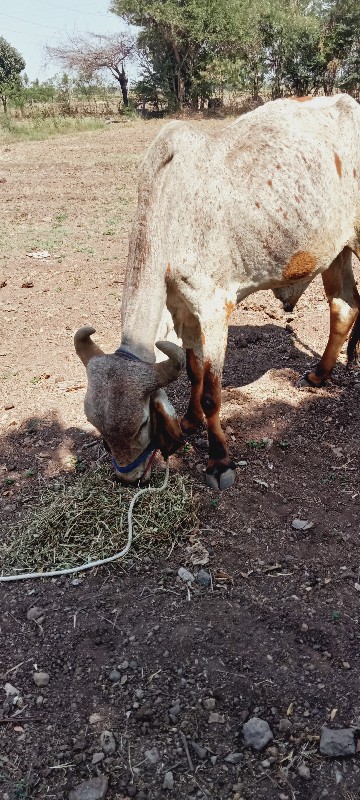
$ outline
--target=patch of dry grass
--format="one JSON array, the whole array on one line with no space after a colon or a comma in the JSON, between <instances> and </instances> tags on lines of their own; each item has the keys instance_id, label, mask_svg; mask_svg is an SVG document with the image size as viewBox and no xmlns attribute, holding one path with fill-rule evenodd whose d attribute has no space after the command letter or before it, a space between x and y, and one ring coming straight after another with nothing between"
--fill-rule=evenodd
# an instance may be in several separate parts
<instances>
[{"instance_id":1,"label":"patch of dry grass","mask_svg":"<svg viewBox=\"0 0 360 800\"><path fill-rule=\"evenodd\" d=\"M46 487L40 497L28 510L26 517L3 532L0 547L0 568L5 575L11 572L40 571L68 568L113 555L124 547L128 536L127 513L131 500L136 492L136 488L124 488L113 482L111 469L106 466L100 465L74 479L66 479ZM155 551L168 551L179 538L191 532L196 522L196 510L190 482L179 475L170 475L168 487L161 493L148 493L141 495L134 508L133 515L133 543L127 558L140 558ZM163 479L163 473L156 473L150 485L161 486Z\"/></svg>"}]
</instances>

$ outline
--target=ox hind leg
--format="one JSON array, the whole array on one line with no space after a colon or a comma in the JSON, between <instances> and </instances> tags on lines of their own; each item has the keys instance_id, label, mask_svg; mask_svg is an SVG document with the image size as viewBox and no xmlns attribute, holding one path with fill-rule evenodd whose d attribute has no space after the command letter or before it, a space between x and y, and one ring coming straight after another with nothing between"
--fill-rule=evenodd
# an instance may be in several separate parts
<instances>
[{"instance_id":1,"label":"ox hind leg","mask_svg":"<svg viewBox=\"0 0 360 800\"><path fill-rule=\"evenodd\" d=\"M181 421L181 426L185 435L193 433L205 419L207 424L209 448L209 457L206 472L206 483L210 488L223 489L230 487L235 481L235 464L230 458L226 437L221 427L220 420L222 370L226 347L227 331L227 318L225 313L214 327L214 319L209 327L203 322L198 341L191 347L186 349L187 361L187 370L191 385L191 394L188 409ZM216 341L211 342L214 338L214 329L217 335Z\"/></svg>"},{"instance_id":2,"label":"ox hind leg","mask_svg":"<svg viewBox=\"0 0 360 800\"><path fill-rule=\"evenodd\" d=\"M360 299L353 274L351 260L352 254L349 246L345 248L322 275L323 282L330 309L330 335L324 352L315 369L306 373L301 380L299 386L321 387L330 375L346 339L354 324L354 332L349 342L350 358L356 349L356 345L360 335L359 313L360 309Z\"/></svg>"}]
</instances>

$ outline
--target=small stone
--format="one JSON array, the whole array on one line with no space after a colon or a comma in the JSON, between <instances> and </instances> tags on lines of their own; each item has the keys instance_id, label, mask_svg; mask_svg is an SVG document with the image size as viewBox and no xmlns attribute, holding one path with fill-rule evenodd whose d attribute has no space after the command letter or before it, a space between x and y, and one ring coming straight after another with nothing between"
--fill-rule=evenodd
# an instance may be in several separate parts
<instances>
[{"instance_id":1,"label":"small stone","mask_svg":"<svg viewBox=\"0 0 360 800\"><path fill-rule=\"evenodd\" d=\"M124 670L128 669L129 665L129 663L126 659L121 663L119 668L124 671Z\"/></svg>"},{"instance_id":2,"label":"small stone","mask_svg":"<svg viewBox=\"0 0 360 800\"><path fill-rule=\"evenodd\" d=\"M283 793L282 792L279 796L279 800L289 800L289 796Z\"/></svg>"},{"instance_id":3,"label":"small stone","mask_svg":"<svg viewBox=\"0 0 360 800\"><path fill-rule=\"evenodd\" d=\"M150 763L154 765L159 762L160 758L160 755L158 750L156 747L152 747L154 748L145 751L145 757Z\"/></svg>"},{"instance_id":4,"label":"small stone","mask_svg":"<svg viewBox=\"0 0 360 800\"><path fill-rule=\"evenodd\" d=\"M216 703L215 698L209 697L211 698L204 698L202 702L203 702L203 707L207 710L211 711L215 709L215 707Z\"/></svg>"},{"instance_id":5,"label":"small stone","mask_svg":"<svg viewBox=\"0 0 360 800\"><path fill-rule=\"evenodd\" d=\"M304 622L301 626L301 630L304 634L305 633L309 630L309 626L305 623Z\"/></svg>"},{"instance_id":6,"label":"small stone","mask_svg":"<svg viewBox=\"0 0 360 800\"><path fill-rule=\"evenodd\" d=\"M355 752L354 730L345 728L333 730L325 726L321 729L320 750L321 754L330 757L341 757L353 755Z\"/></svg>"},{"instance_id":7,"label":"small stone","mask_svg":"<svg viewBox=\"0 0 360 800\"><path fill-rule=\"evenodd\" d=\"M99 752L94 753L92 757L92 765L95 765L99 763L104 759L104 755L105 755L103 751L99 751Z\"/></svg>"},{"instance_id":8,"label":"small stone","mask_svg":"<svg viewBox=\"0 0 360 800\"><path fill-rule=\"evenodd\" d=\"M33 621L39 624L43 622L45 618L45 613L43 608L34 606L30 608L27 613L27 618L29 621Z\"/></svg>"},{"instance_id":9,"label":"small stone","mask_svg":"<svg viewBox=\"0 0 360 800\"><path fill-rule=\"evenodd\" d=\"M7 698L12 698L20 695L21 694L19 690L10 683L5 683L4 689L6 694Z\"/></svg>"},{"instance_id":10,"label":"small stone","mask_svg":"<svg viewBox=\"0 0 360 800\"><path fill-rule=\"evenodd\" d=\"M271 765L271 761L268 759L263 759L265 760L261 761L261 766L265 769L269 769Z\"/></svg>"},{"instance_id":11,"label":"small stone","mask_svg":"<svg viewBox=\"0 0 360 800\"><path fill-rule=\"evenodd\" d=\"M298 767L298 772L299 776L305 780L309 780L311 779L311 775L309 767L308 767L304 764L300 764Z\"/></svg>"},{"instance_id":12,"label":"small stone","mask_svg":"<svg viewBox=\"0 0 360 800\"><path fill-rule=\"evenodd\" d=\"M287 718L281 718L279 724L279 731L282 732L288 732L292 727L292 722Z\"/></svg>"},{"instance_id":13,"label":"small stone","mask_svg":"<svg viewBox=\"0 0 360 800\"><path fill-rule=\"evenodd\" d=\"M113 683L115 683L119 681L121 677L121 675L119 671L115 669L111 671L109 675L109 680Z\"/></svg>"},{"instance_id":14,"label":"small stone","mask_svg":"<svg viewBox=\"0 0 360 800\"><path fill-rule=\"evenodd\" d=\"M196 575L195 579L198 584L207 588L211 585L211 577L209 573L205 570L201 569Z\"/></svg>"},{"instance_id":15,"label":"small stone","mask_svg":"<svg viewBox=\"0 0 360 800\"><path fill-rule=\"evenodd\" d=\"M101 721L102 718L100 714L96 713L94 713L90 715L89 719L89 723L92 725L96 724Z\"/></svg>"},{"instance_id":16,"label":"small stone","mask_svg":"<svg viewBox=\"0 0 360 800\"><path fill-rule=\"evenodd\" d=\"M39 708L40 707L42 706L44 701L44 697L42 695L38 695L36 699L36 704Z\"/></svg>"},{"instance_id":17,"label":"small stone","mask_svg":"<svg viewBox=\"0 0 360 800\"><path fill-rule=\"evenodd\" d=\"M214 766L216 764L218 757L215 755L214 755L210 757L211 764Z\"/></svg>"},{"instance_id":18,"label":"small stone","mask_svg":"<svg viewBox=\"0 0 360 800\"><path fill-rule=\"evenodd\" d=\"M273 734L267 722L258 717L253 717L243 725L242 729L246 745L251 747L257 751L261 751L273 738Z\"/></svg>"},{"instance_id":19,"label":"small stone","mask_svg":"<svg viewBox=\"0 0 360 800\"><path fill-rule=\"evenodd\" d=\"M206 759L207 753L207 749L196 742L195 741L191 741L191 746L194 751L198 757L202 760Z\"/></svg>"},{"instance_id":20,"label":"small stone","mask_svg":"<svg viewBox=\"0 0 360 800\"><path fill-rule=\"evenodd\" d=\"M174 789L174 779L172 771L169 771L165 773L163 784L163 789L170 790Z\"/></svg>"},{"instance_id":21,"label":"small stone","mask_svg":"<svg viewBox=\"0 0 360 800\"><path fill-rule=\"evenodd\" d=\"M351 669L351 666L349 662L345 661L342 662L344 669L348 670Z\"/></svg>"},{"instance_id":22,"label":"small stone","mask_svg":"<svg viewBox=\"0 0 360 800\"><path fill-rule=\"evenodd\" d=\"M40 688L45 687L49 684L50 678L49 674L45 672L34 672L33 675L33 679L36 685Z\"/></svg>"},{"instance_id":23,"label":"small stone","mask_svg":"<svg viewBox=\"0 0 360 800\"><path fill-rule=\"evenodd\" d=\"M109 756L114 754L116 749L116 742L114 736L112 732L104 729L100 736L100 745L104 753Z\"/></svg>"},{"instance_id":24,"label":"small stone","mask_svg":"<svg viewBox=\"0 0 360 800\"><path fill-rule=\"evenodd\" d=\"M211 724L224 724L225 720L224 716L217 712L210 712L208 723Z\"/></svg>"},{"instance_id":25,"label":"small stone","mask_svg":"<svg viewBox=\"0 0 360 800\"><path fill-rule=\"evenodd\" d=\"M104 775L99 777L93 778L80 784L69 792L69 800L104 800L108 786L108 777Z\"/></svg>"},{"instance_id":26,"label":"small stone","mask_svg":"<svg viewBox=\"0 0 360 800\"><path fill-rule=\"evenodd\" d=\"M193 574L190 571L183 567L178 568L178 575L181 579L183 581L186 583L190 583L194 582L195 578Z\"/></svg>"},{"instance_id":27,"label":"small stone","mask_svg":"<svg viewBox=\"0 0 360 800\"><path fill-rule=\"evenodd\" d=\"M225 757L225 762L227 762L234 765L238 764L242 761L244 757L242 753L238 752L234 752L229 754Z\"/></svg>"}]
</instances>

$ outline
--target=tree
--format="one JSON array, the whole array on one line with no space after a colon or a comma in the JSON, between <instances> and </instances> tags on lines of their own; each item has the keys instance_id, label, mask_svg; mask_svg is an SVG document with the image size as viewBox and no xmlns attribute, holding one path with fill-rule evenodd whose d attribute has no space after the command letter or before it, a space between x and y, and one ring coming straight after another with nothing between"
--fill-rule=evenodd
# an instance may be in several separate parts
<instances>
[{"instance_id":1,"label":"tree","mask_svg":"<svg viewBox=\"0 0 360 800\"><path fill-rule=\"evenodd\" d=\"M336 83L341 89L351 92L359 87L360 83L360 8L358 0L332 0L324 28L323 46L325 59L327 64L325 91L329 94Z\"/></svg>"},{"instance_id":2,"label":"tree","mask_svg":"<svg viewBox=\"0 0 360 800\"><path fill-rule=\"evenodd\" d=\"M10 94L21 87L21 81L20 74L25 68L25 61L18 51L2 37L0 37L0 94L4 112L7 113L7 101Z\"/></svg>"},{"instance_id":3,"label":"tree","mask_svg":"<svg viewBox=\"0 0 360 800\"><path fill-rule=\"evenodd\" d=\"M109 35L89 34L89 37L70 37L67 43L61 44L56 47L47 47L48 54L68 69L77 71L89 80L98 72L107 70L118 83L121 91L124 106L128 107L128 78L126 72L126 62L134 57L135 49L135 42L132 36L119 34Z\"/></svg>"},{"instance_id":4,"label":"tree","mask_svg":"<svg viewBox=\"0 0 360 800\"><path fill-rule=\"evenodd\" d=\"M202 74L210 59L228 53L238 40L238 34L236 27L242 7L238 0L123 0L122 0L112 0L112 11L122 17L125 21L142 29L138 38L138 46L147 65L153 67L153 76L155 84L161 81L162 89L172 103L180 107L185 104L191 104L197 107ZM149 70L145 68L147 79Z\"/></svg>"}]
</instances>

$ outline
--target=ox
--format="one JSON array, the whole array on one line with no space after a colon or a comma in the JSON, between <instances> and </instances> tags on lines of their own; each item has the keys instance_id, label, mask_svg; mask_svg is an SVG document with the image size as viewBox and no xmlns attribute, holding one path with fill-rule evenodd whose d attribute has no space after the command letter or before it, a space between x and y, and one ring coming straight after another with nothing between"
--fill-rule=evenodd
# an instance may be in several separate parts
<instances>
[{"instance_id":1,"label":"ox","mask_svg":"<svg viewBox=\"0 0 360 800\"><path fill-rule=\"evenodd\" d=\"M156 446L165 456L177 450L185 435L190 434L206 419L210 449L205 481L212 487L228 488L234 481L235 469L219 419L222 373L230 314L238 303L255 290L272 289L291 309L313 278L321 272L330 311L330 333L327 346L317 366L303 377L301 384L319 388L329 376L342 346L353 327L348 348L349 361L357 361L360 336L360 301L351 266L352 251L360 258L360 106L347 95L296 103L282 99L262 106L211 136L181 120L169 123L162 130L146 154L139 177L137 213L131 236L122 306L122 335L120 349L106 356L91 339L94 328L81 328L75 336L75 350L87 369L88 385L85 401L85 413L107 442L117 474L127 482L140 480ZM186 365L192 393L186 415L179 421L163 389L178 376L185 362L184 351L171 341L157 341L165 309L170 312L176 333L186 351ZM156 364L155 345L169 357Z\"/></svg>"}]
</instances>

